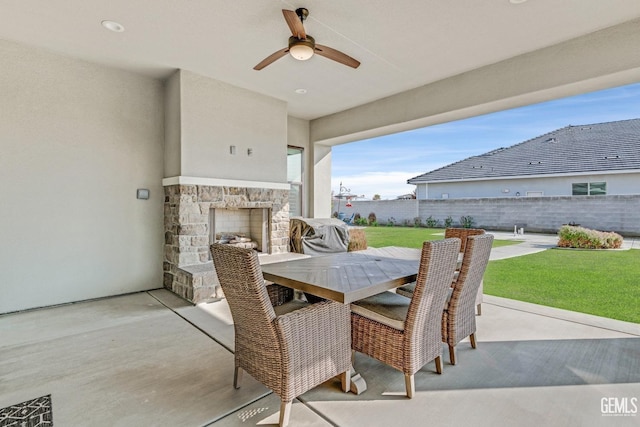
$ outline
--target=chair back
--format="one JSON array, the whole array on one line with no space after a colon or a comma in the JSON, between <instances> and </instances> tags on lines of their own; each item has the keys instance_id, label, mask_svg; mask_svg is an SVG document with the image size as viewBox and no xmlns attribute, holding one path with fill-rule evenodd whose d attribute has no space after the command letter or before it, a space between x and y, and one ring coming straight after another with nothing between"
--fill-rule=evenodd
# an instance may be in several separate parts
<instances>
[{"instance_id":1,"label":"chair back","mask_svg":"<svg viewBox=\"0 0 640 427\"><path fill-rule=\"evenodd\" d=\"M450 238L459 238L461 241L460 253L465 251L467 238L471 236L485 234L485 229L463 228L455 228L451 227L445 229L445 239Z\"/></svg>"},{"instance_id":2,"label":"chair back","mask_svg":"<svg viewBox=\"0 0 640 427\"><path fill-rule=\"evenodd\" d=\"M441 330L442 312L455 271L460 245L460 239L455 238L424 242L421 254L420 264L415 287L405 322L405 354L413 353L417 359L414 363L418 366L422 366L441 353Z\"/></svg>"},{"instance_id":3,"label":"chair back","mask_svg":"<svg viewBox=\"0 0 640 427\"><path fill-rule=\"evenodd\" d=\"M245 249L223 244L212 244L210 247L214 266L221 286L231 311L234 323L235 335L236 354L243 353L247 358L254 352L251 347L255 345L273 347L273 355L279 355L279 344L273 321L276 317L264 281L256 251L249 249Z\"/></svg>"},{"instance_id":4,"label":"chair back","mask_svg":"<svg viewBox=\"0 0 640 427\"><path fill-rule=\"evenodd\" d=\"M450 317L455 318L467 317L472 320L475 326L475 307L476 296L484 275L489 259L494 236L490 234L482 234L480 235L470 236L467 240L467 244L461 266L459 275L454 287L449 303L448 312Z\"/></svg>"}]
</instances>

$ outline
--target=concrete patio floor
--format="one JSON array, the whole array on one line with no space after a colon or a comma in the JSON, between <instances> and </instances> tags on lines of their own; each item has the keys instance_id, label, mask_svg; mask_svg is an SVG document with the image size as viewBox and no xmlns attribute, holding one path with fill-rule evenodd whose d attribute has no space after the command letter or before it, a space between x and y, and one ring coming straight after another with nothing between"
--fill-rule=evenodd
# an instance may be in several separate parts
<instances>
[{"instance_id":1,"label":"concrete patio floor","mask_svg":"<svg viewBox=\"0 0 640 427\"><path fill-rule=\"evenodd\" d=\"M240 390L233 389L233 327L226 302L222 301L193 305L162 289L0 316L0 409L43 396L51 395L54 426L219 426L276 425L280 399L246 374ZM478 348L474 351L466 340L458 345L458 365L449 365L444 346L444 374L438 375L432 362L416 374L416 398L405 399L403 374L359 353L354 368L367 380L368 390L360 395L341 393L338 378L303 394L293 405L290 426L395 426L452 425L597 426L640 425L640 413L618 416L602 415L602 399L640 399L640 325L484 295L483 314L478 317Z\"/></svg>"}]
</instances>

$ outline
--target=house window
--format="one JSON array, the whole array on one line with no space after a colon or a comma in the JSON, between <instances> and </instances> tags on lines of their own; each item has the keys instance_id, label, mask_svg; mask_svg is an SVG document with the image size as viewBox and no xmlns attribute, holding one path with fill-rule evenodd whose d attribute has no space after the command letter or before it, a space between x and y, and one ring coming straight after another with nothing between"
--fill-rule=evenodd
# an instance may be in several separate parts
<instances>
[{"instance_id":1,"label":"house window","mask_svg":"<svg viewBox=\"0 0 640 427\"><path fill-rule=\"evenodd\" d=\"M606 182L593 182L589 183L572 183L572 195L576 196L589 195L606 195Z\"/></svg>"},{"instance_id":2,"label":"house window","mask_svg":"<svg viewBox=\"0 0 640 427\"><path fill-rule=\"evenodd\" d=\"M542 197L543 195L543 191L527 191L526 193L526 197Z\"/></svg>"},{"instance_id":3,"label":"house window","mask_svg":"<svg viewBox=\"0 0 640 427\"><path fill-rule=\"evenodd\" d=\"M289 146L287 152L287 180L290 185L289 200L289 204L290 216L302 216L303 178L303 149L298 147L293 147Z\"/></svg>"}]
</instances>

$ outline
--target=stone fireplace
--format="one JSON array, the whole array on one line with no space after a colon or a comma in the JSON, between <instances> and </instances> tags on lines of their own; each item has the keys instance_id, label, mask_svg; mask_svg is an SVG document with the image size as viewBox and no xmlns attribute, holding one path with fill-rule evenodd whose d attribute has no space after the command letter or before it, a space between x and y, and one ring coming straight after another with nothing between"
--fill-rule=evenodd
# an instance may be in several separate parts
<instances>
[{"instance_id":1,"label":"stone fireplace","mask_svg":"<svg viewBox=\"0 0 640 427\"><path fill-rule=\"evenodd\" d=\"M209 246L214 241L237 237L240 243L246 243L249 239L259 252L273 254L288 252L289 224L289 195L288 184L250 182L177 177L163 180L165 194L164 213L165 246L164 253L164 287L184 298L197 303L219 295L219 284L213 268Z\"/></svg>"}]
</instances>

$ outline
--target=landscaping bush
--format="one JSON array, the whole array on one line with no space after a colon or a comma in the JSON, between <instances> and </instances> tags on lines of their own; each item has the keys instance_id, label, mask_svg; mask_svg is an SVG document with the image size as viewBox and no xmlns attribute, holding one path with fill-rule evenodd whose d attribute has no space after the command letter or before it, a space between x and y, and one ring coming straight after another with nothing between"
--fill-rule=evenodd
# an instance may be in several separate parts
<instances>
[{"instance_id":1,"label":"landscaping bush","mask_svg":"<svg viewBox=\"0 0 640 427\"><path fill-rule=\"evenodd\" d=\"M422 227L422 219L419 217L415 217L413 221L413 226L417 228Z\"/></svg>"},{"instance_id":2,"label":"landscaping bush","mask_svg":"<svg viewBox=\"0 0 640 427\"><path fill-rule=\"evenodd\" d=\"M377 219L375 213L371 212L368 216L368 224L370 225L374 225L374 222L377 226Z\"/></svg>"},{"instance_id":3,"label":"landscaping bush","mask_svg":"<svg viewBox=\"0 0 640 427\"><path fill-rule=\"evenodd\" d=\"M392 227L396 225L396 219L394 217L390 217L387 222L386 225L390 227Z\"/></svg>"},{"instance_id":4,"label":"landscaping bush","mask_svg":"<svg viewBox=\"0 0 640 427\"><path fill-rule=\"evenodd\" d=\"M444 221L444 227L446 228L450 228L453 224L453 218L450 216L448 216Z\"/></svg>"},{"instance_id":5,"label":"landscaping bush","mask_svg":"<svg viewBox=\"0 0 640 427\"><path fill-rule=\"evenodd\" d=\"M469 216L461 216L460 219L460 223L463 228L473 228L474 222L474 221L473 217Z\"/></svg>"},{"instance_id":6,"label":"landscaping bush","mask_svg":"<svg viewBox=\"0 0 640 427\"><path fill-rule=\"evenodd\" d=\"M361 218L363 217L356 219L354 219L354 224L357 225L361 226L365 226L369 225L368 220L365 218Z\"/></svg>"},{"instance_id":7,"label":"landscaping bush","mask_svg":"<svg viewBox=\"0 0 640 427\"><path fill-rule=\"evenodd\" d=\"M439 220L438 220L434 218L430 215L426 220L426 226L429 228L435 228L438 226Z\"/></svg>"},{"instance_id":8,"label":"landscaping bush","mask_svg":"<svg viewBox=\"0 0 640 427\"><path fill-rule=\"evenodd\" d=\"M604 232L576 226L565 225L560 228L558 235L559 237L558 247L589 249L614 249L622 247L623 238L619 234L612 232Z\"/></svg>"}]
</instances>

